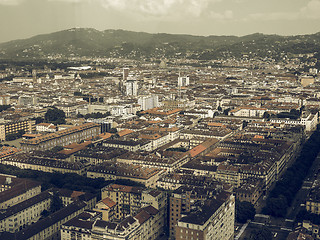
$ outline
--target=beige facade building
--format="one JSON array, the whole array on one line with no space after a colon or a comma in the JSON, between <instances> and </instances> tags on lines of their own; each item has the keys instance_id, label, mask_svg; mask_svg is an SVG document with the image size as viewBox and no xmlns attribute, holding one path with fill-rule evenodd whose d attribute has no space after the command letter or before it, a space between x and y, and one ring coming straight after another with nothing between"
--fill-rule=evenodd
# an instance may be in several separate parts
<instances>
[{"instance_id":1,"label":"beige facade building","mask_svg":"<svg viewBox=\"0 0 320 240\"><path fill-rule=\"evenodd\" d=\"M56 146L64 146L75 142L79 142L86 139L100 134L100 125L95 123L86 123L81 125L72 127L71 128L48 134L43 136L28 140L21 141L21 149L27 151L41 150L45 150L50 149Z\"/></svg>"},{"instance_id":2,"label":"beige facade building","mask_svg":"<svg viewBox=\"0 0 320 240\"><path fill-rule=\"evenodd\" d=\"M35 196L41 193L41 183L27 179L23 179L17 178L14 176L4 175L0 175L0 187L1 185L0 194L0 209L6 209L19 203Z\"/></svg>"},{"instance_id":3,"label":"beige facade building","mask_svg":"<svg viewBox=\"0 0 320 240\"><path fill-rule=\"evenodd\" d=\"M315 80L316 79L312 76L301 76L300 78L300 82L302 86L303 87L307 87L309 85L313 84Z\"/></svg>"},{"instance_id":4,"label":"beige facade building","mask_svg":"<svg viewBox=\"0 0 320 240\"><path fill-rule=\"evenodd\" d=\"M1 161L2 164L10 165L18 167L22 169L28 169L46 172L50 172L71 173L75 173L79 175L85 175L86 173L86 166L83 164L79 162L78 163L52 159L43 158L39 157L34 157L30 155L26 154L21 154L11 157L7 158Z\"/></svg>"},{"instance_id":5,"label":"beige facade building","mask_svg":"<svg viewBox=\"0 0 320 240\"><path fill-rule=\"evenodd\" d=\"M320 186L318 185L314 186L313 187L310 191L307 198L306 203L306 210L311 213L315 214L320 215Z\"/></svg>"},{"instance_id":6,"label":"beige facade building","mask_svg":"<svg viewBox=\"0 0 320 240\"><path fill-rule=\"evenodd\" d=\"M219 239L230 240L234 238L235 205L235 199L233 195L229 193L222 192L214 198L210 198L204 202L204 204L198 208L195 212L188 214L180 219L175 227L175 239L197 239L201 240L210 239Z\"/></svg>"},{"instance_id":7,"label":"beige facade building","mask_svg":"<svg viewBox=\"0 0 320 240\"><path fill-rule=\"evenodd\" d=\"M39 240L50 239L54 240L65 239L60 237L60 231L62 224L63 224L82 213L86 209L87 205L81 201L77 201L73 203L62 209L61 209L47 217L15 233L6 232L1 235L2 239L11 240L21 239L30 240Z\"/></svg>"},{"instance_id":8,"label":"beige facade building","mask_svg":"<svg viewBox=\"0 0 320 240\"><path fill-rule=\"evenodd\" d=\"M0 213L0 231L2 232L4 231L13 233L20 229L37 221L38 221L41 216L41 212L50 208L51 200L51 194L47 191L39 194L22 202L8 208L2 213Z\"/></svg>"},{"instance_id":9,"label":"beige facade building","mask_svg":"<svg viewBox=\"0 0 320 240\"><path fill-rule=\"evenodd\" d=\"M104 239L125 240L145 240L143 239L153 240L157 239L163 231L161 223L163 221L163 217L158 210L151 206L147 206L139 210L139 212L135 215L128 215L123 220L115 222L101 220L94 212L83 213L78 217L69 221L62 225L61 234L61 239L68 240L100 240Z\"/></svg>"},{"instance_id":10,"label":"beige facade building","mask_svg":"<svg viewBox=\"0 0 320 240\"><path fill-rule=\"evenodd\" d=\"M119 163L105 162L105 163L90 167L87 172L87 177L92 178L103 178L107 180L125 179L140 183L150 188L155 188L157 185L157 181L163 172L164 170L157 168L146 167L138 166L131 164Z\"/></svg>"},{"instance_id":11,"label":"beige facade building","mask_svg":"<svg viewBox=\"0 0 320 240\"><path fill-rule=\"evenodd\" d=\"M166 200L165 193L157 190L148 190L141 187L136 187L114 184L112 184L105 187L101 190L101 198L103 199L108 198L113 201L117 203L115 211L115 219L122 219L128 215L132 215L136 214L141 207L150 205L158 209L161 213L165 214L166 204ZM163 222L162 226L165 224Z\"/></svg>"},{"instance_id":12,"label":"beige facade building","mask_svg":"<svg viewBox=\"0 0 320 240\"><path fill-rule=\"evenodd\" d=\"M113 221L115 218L115 214L117 206L116 207L117 203L113 201L109 198L105 198L101 200L100 200L93 209L94 211L101 212L102 214L102 220L107 221Z\"/></svg>"},{"instance_id":13,"label":"beige facade building","mask_svg":"<svg viewBox=\"0 0 320 240\"><path fill-rule=\"evenodd\" d=\"M30 133L34 131L35 131L35 121L33 120L25 120L23 121L14 121L6 123L0 123L0 139L1 141L5 141L7 136L10 134L14 134L20 132L18 131L23 131L26 133Z\"/></svg>"}]
</instances>

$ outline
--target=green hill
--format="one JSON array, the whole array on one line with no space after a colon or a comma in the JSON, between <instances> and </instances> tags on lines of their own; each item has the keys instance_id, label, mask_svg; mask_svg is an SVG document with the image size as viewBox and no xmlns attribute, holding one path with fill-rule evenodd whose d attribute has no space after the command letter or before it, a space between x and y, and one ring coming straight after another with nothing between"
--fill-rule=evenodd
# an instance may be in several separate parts
<instances>
[{"instance_id":1,"label":"green hill","mask_svg":"<svg viewBox=\"0 0 320 240\"><path fill-rule=\"evenodd\" d=\"M28 39L16 40L0 44L0 59L6 59L11 58L15 59L28 58L35 59L51 57L64 58L75 56L100 57L117 57L137 59L155 57L153 58L172 57L183 57L206 60L224 57L239 57L246 55L249 57L268 57L279 58L284 54L292 54L311 53L318 52L320 48L320 33L308 35L289 36L267 35L257 33L241 37L231 36L199 36L161 33L157 34L119 30L110 30L100 31L89 28L74 28L49 34L39 35Z\"/></svg>"}]
</instances>

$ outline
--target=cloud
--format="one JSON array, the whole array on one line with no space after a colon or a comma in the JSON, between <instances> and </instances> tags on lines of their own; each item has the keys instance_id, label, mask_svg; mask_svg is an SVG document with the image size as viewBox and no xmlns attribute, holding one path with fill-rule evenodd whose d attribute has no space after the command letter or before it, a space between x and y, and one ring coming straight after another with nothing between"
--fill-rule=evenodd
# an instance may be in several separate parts
<instances>
[{"instance_id":1,"label":"cloud","mask_svg":"<svg viewBox=\"0 0 320 240\"><path fill-rule=\"evenodd\" d=\"M47 0L50 2L58 2L73 3L80 3L87 2L91 2L91 0Z\"/></svg>"},{"instance_id":2,"label":"cloud","mask_svg":"<svg viewBox=\"0 0 320 240\"><path fill-rule=\"evenodd\" d=\"M253 13L242 19L242 20L247 21L257 20L258 21L265 21L292 20L314 19L320 19L320 0L310 0L305 6L295 11L285 12L284 11L280 12L258 13Z\"/></svg>"},{"instance_id":3,"label":"cloud","mask_svg":"<svg viewBox=\"0 0 320 240\"><path fill-rule=\"evenodd\" d=\"M14 6L18 5L24 1L25 0L0 0L0 5L3 5Z\"/></svg>"},{"instance_id":4,"label":"cloud","mask_svg":"<svg viewBox=\"0 0 320 240\"><path fill-rule=\"evenodd\" d=\"M230 20L234 18L234 15L232 10L225 10L225 11L221 13L215 12L210 12L210 17L211 19L220 20Z\"/></svg>"},{"instance_id":5,"label":"cloud","mask_svg":"<svg viewBox=\"0 0 320 240\"><path fill-rule=\"evenodd\" d=\"M308 3L305 7L301 8L300 13L300 14L306 18L313 19L320 19L320 0L312 0L308 2Z\"/></svg>"},{"instance_id":6,"label":"cloud","mask_svg":"<svg viewBox=\"0 0 320 240\"><path fill-rule=\"evenodd\" d=\"M247 21L256 20L270 21L285 20L295 20L299 18L299 14L295 12L273 12L269 13L257 13L249 14L248 17L247 17L243 19Z\"/></svg>"},{"instance_id":7,"label":"cloud","mask_svg":"<svg viewBox=\"0 0 320 240\"><path fill-rule=\"evenodd\" d=\"M216 2L220 2L222 0L100 0L103 6L107 9L118 11L127 11L128 14L132 14L144 16L159 17L168 17L172 19L176 18L187 17L198 17L209 13L208 9L209 5Z\"/></svg>"}]
</instances>

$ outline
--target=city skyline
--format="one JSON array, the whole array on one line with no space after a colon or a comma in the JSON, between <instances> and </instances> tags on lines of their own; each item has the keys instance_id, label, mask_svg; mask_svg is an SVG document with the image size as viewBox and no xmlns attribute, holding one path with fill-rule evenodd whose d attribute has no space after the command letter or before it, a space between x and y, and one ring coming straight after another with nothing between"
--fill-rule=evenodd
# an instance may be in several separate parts
<instances>
[{"instance_id":1,"label":"city skyline","mask_svg":"<svg viewBox=\"0 0 320 240\"><path fill-rule=\"evenodd\" d=\"M0 16L2 33L0 38L0 42L28 38L35 35L53 32L75 27L90 27L98 30L117 29L155 33L161 32L168 33L199 35L205 36L210 35L234 35L241 36L258 32L266 34L293 35L315 33L319 31L320 17L318 13L320 9L320 0L301 1L297 0L284 0L280 2L274 0L268 1L254 0L164 0L151 0L147 1L139 0L120 0L116 1L106 0L7 0L0 0Z\"/></svg>"}]
</instances>

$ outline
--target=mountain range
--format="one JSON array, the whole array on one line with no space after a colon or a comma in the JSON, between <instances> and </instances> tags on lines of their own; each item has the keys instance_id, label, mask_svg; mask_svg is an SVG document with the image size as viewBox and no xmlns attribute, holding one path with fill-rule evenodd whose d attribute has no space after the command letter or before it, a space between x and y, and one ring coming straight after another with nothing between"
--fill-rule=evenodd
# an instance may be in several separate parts
<instances>
[{"instance_id":1,"label":"mountain range","mask_svg":"<svg viewBox=\"0 0 320 240\"><path fill-rule=\"evenodd\" d=\"M136 32L121 30L110 30L100 31L90 28L74 28L48 34L39 35L26 39L16 40L0 44L0 59L44 59L48 57L60 58L77 57L115 57L135 59L155 58L159 59L164 58L187 58L203 60L215 59L225 57L271 57L275 59L280 59L287 55L313 53L318 52L320 48L320 32L314 34L304 35L290 36L268 35L257 33L240 37L234 36L199 36L176 34L168 34L162 33L154 34L142 32ZM318 58L319 54L314 55Z\"/></svg>"}]
</instances>

